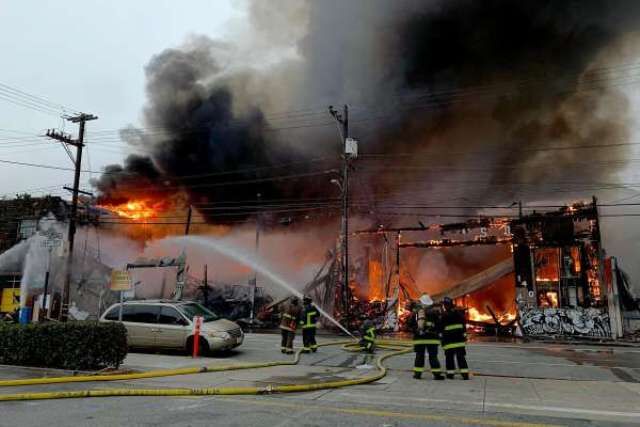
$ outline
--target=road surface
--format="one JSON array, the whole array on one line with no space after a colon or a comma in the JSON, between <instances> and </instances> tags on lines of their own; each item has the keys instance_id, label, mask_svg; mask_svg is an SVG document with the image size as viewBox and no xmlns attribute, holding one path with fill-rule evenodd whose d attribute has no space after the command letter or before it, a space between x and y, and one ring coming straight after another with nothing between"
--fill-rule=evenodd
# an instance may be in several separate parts
<instances>
[{"instance_id":1,"label":"road surface","mask_svg":"<svg viewBox=\"0 0 640 427\"><path fill-rule=\"evenodd\" d=\"M468 348L470 366L475 373L471 381L460 380L436 382L427 378L419 381L411 379L412 353L391 359L386 364L391 368L387 377L373 384L298 394L255 396L151 397L101 398L0 403L0 426L86 425L91 426L134 425L215 426L455 426L478 425L498 426L565 425L629 425L640 422L640 348L530 344L473 343ZM362 368L363 363L371 363L361 354L346 353L337 347L324 347L316 354L304 355L299 365L192 375L112 383L92 383L3 388L1 393L41 390L70 390L118 387L157 388L264 385L319 382L364 375L373 371ZM248 334L244 345L231 355L195 360L185 356L172 354L131 353L125 362L127 367L139 370L266 360L282 360L288 357L279 353L279 336L266 334ZM0 378L32 377L58 373L11 367L0 367Z\"/></svg>"}]
</instances>

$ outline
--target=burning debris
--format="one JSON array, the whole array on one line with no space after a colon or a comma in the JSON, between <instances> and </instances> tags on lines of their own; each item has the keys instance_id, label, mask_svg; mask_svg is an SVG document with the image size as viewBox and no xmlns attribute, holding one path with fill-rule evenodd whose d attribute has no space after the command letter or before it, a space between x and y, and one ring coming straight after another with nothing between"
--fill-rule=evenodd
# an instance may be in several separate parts
<instances>
[{"instance_id":1,"label":"burning debris","mask_svg":"<svg viewBox=\"0 0 640 427\"><path fill-rule=\"evenodd\" d=\"M398 283L395 296L386 288L382 299L385 303L385 316L390 303L415 300L419 294L428 293L437 301L447 296L455 299L458 305L466 307L471 330L480 333L514 333L518 316L533 318L532 311L545 308L575 310L589 308L596 314L607 310L603 296L611 287L610 278L603 274L596 200L591 204L576 204L570 207L542 214L537 213L512 219L495 219L472 220L464 223L408 229L385 229L367 230L355 233L375 244L380 242L379 236L388 233L420 234L429 240L415 241L396 238L396 268L386 269L389 283ZM434 282L435 275L416 282L410 272L415 270L419 256L415 249L450 252L461 251L469 261L471 245L483 249L493 244L494 251L485 253L484 265L478 262L468 270L463 280L453 280L443 283ZM371 311L370 303L378 299L379 276L378 271L379 260L369 260L369 278L362 278L362 283L370 283L353 290L357 296L369 292L362 300L364 309ZM396 315L396 328L402 328L402 312L399 305L393 310ZM441 239L428 239L435 233L441 234ZM565 329L585 331L584 326ZM499 249L508 243L507 253ZM569 312L568 318L581 318ZM349 311L358 312L357 307Z\"/></svg>"}]
</instances>

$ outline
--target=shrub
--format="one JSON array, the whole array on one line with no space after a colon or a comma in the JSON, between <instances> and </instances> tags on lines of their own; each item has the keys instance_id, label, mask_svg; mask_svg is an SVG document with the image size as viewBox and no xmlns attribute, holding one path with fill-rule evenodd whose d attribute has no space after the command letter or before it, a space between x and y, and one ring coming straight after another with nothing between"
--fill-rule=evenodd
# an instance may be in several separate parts
<instances>
[{"instance_id":1,"label":"shrub","mask_svg":"<svg viewBox=\"0 0 640 427\"><path fill-rule=\"evenodd\" d=\"M77 370L90 370L108 367L118 367L123 361L127 353L126 329L121 323L113 322L106 323L88 322L45 323L25 325L4 324L0 323L0 364L31 366Z\"/></svg>"}]
</instances>

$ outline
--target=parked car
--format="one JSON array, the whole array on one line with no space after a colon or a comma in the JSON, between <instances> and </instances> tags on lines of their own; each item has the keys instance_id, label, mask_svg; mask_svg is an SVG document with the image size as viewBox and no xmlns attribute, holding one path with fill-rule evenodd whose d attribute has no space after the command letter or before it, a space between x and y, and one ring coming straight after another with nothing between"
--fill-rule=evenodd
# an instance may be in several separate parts
<instances>
[{"instance_id":1,"label":"parked car","mask_svg":"<svg viewBox=\"0 0 640 427\"><path fill-rule=\"evenodd\" d=\"M210 351L222 351L234 348L242 344L244 335L239 325L229 320L221 318L198 303L187 301L157 300L141 300L114 304L101 316L100 321L105 322L119 321L120 317L127 330L127 338L129 347L152 348L179 349L191 351L193 344L193 317L198 316L203 316L203 322L200 333L200 349L203 355Z\"/></svg>"}]
</instances>

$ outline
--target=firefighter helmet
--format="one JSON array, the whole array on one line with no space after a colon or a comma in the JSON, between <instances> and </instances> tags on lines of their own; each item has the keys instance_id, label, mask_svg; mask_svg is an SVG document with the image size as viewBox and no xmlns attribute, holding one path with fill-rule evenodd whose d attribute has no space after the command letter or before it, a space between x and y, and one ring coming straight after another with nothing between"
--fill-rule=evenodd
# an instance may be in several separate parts
<instances>
[{"instance_id":1,"label":"firefighter helmet","mask_svg":"<svg viewBox=\"0 0 640 427\"><path fill-rule=\"evenodd\" d=\"M432 299L429 295L425 293L420 296L419 300L422 305L427 307L431 306L434 303Z\"/></svg>"}]
</instances>

